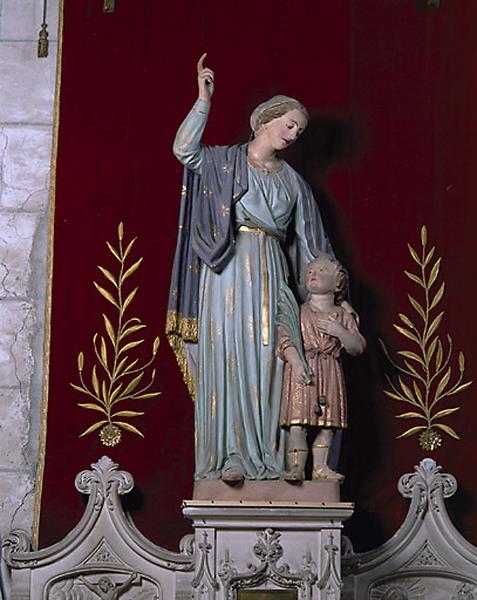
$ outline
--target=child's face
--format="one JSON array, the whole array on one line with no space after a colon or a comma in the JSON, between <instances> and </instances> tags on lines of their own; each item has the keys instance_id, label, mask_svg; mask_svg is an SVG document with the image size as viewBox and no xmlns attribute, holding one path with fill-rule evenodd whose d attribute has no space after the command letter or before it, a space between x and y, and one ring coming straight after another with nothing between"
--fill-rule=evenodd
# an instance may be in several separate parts
<instances>
[{"instance_id":1,"label":"child's face","mask_svg":"<svg viewBox=\"0 0 477 600\"><path fill-rule=\"evenodd\" d=\"M323 258L312 261L308 266L305 276L305 285L309 292L313 294L318 294L335 293L337 286L337 264L327 259Z\"/></svg>"}]
</instances>

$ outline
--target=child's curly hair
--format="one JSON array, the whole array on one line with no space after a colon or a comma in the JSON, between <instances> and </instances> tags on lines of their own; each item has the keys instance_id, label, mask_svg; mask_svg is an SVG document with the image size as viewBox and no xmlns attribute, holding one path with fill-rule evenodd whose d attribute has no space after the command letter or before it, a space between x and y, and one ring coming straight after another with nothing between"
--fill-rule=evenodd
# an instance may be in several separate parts
<instances>
[{"instance_id":1,"label":"child's curly hair","mask_svg":"<svg viewBox=\"0 0 477 600\"><path fill-rule=\"evenodd\" d=\"M337 270L337 288L334 295L334 303L339 306L348 298L349 284L348 272L336 258L328 254L323 254L308 263L307 270L313 264L318 264L324 261L327 261L335 265Z\"/></svg>"}]
</instances>

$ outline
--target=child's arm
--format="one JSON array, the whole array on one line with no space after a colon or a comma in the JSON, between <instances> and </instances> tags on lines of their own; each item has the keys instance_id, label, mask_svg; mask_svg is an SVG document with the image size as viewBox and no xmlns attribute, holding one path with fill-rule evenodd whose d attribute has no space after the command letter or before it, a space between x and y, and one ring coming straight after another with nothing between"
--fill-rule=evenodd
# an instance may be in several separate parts
<instances>
[{"instance_id":1,"label":"child's arm","mask_svg":"<svg viewBox=\"0 0 477 600\"><path fill-rule=\"evenodd\" d=\"M321 331L339 339L346 352L353 356L357 356L363 353L366 346L366 341L359 331L357 327L356 321L353 315L346 313L344 321L345 325L342 324L334 318L330 316L328 319L318 319L317 322L318 327Z\"/></svg>"},{"instance_id":2,"label":"child's arm","mask_svg":"<svg viewBox=\"0 0 477 600\"><path fill-rule=\"evenodd\" d=\"M277 356L283 360L291 364L293 377L297 383L303 384L307 384L311 383L311 379L306 371L302 360L295 346L284 328L280 326L278 329L278 333Z\"/></svg>"},{"instance_id":3,"label":"child's arm","mask_svg":"<svg viewBox=\"0 0 477 600\"><path fill-rule=\"evenodd\" d=\"M286 348L283 353L286 361L290 363L292 367L292 372L296 383L303 384L307 384L311 383L309 375L306 373L305 368L301 359L295 347L291 345Z\"/></svg>"}]
</instances>

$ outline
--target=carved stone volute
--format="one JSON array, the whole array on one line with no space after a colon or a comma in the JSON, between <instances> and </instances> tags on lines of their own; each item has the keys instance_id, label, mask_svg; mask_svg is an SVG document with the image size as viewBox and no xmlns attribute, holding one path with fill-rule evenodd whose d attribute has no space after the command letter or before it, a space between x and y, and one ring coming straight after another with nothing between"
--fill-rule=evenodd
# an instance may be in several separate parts
<instances>
[{"instance_id":1,"label":"carved stone volute","mask_svg":"<svg viewBox=\"0 0 477 600\"><path fill-rule=\"evenodd\" d=\"M283 548L279 542L281 534L278 532L273 531L273 529L269 528L262 532L257 532L258 539L257 543L253 546L253 551L256 557L263 563L268 563L274 566L283 555Z\"/></svg>"},{"instance_id":2,"label":"carved stone volute","mask_svg":"<svg viewBox=\"0 0 477 600\"><path fill-rule=\"evenodd\" d=\"M7 565L13 566L17 563L12 556L18 553L26 553L31 551L31 539L27 532L21 529L14 529L4 539L2 543L2 555Z\"/></svg>"},{"instance_id":3,"label":"carved stone volute","mask_svg":"<svg viewBox=\"0 0 477 600\"><path fill-rule=\"evenodd\" d=\"M134 486L134 480L129 472L118 470L118 465L112 461L109 457L104 456L92 465L92 470L86 470L82 471L76 476L75 483L76 489L80 492L91 496L95 510L100 510L106 497L108 500L108 508L113 509L117 495L123 495L131 491Z\"/></svg>"},{"instance_id":4,"label":"carved stone volute","mask_svg":"<svg viewBox=\"0 0 477 600\"><path fill-rule=\"evenodd\" d=\"M457 491L457 481L453 475L440 473L441 468L432 458L424 458L415 468L415 472L406 474L401 477L398 484L398 489L402 496L406 498L413 498L418 505L417 510L422 513L428 508L438 513L443 505L443 500L452 496Z\"/></svg>"},{"instance_id":5,"label":"carved stone volute","mask_svg":"<svg viewBox=\"0 0 477 600\"><path fill-rule=\"evenodd\" d=\"M394 536L378 548L371 551L355 554L347 541L342 557L344 577L344 598L369 598L375 600L394 597L422 600L429 598L473 598L477 589L477 548L466 541L456 529L448 515L445 501L457 491L457 482L454 476L441 472L441 468L433 459L425 458L415 468L415 472L403 475L398 482L399 493L406 498L412 498L405 520Z\"/></svg>"}]
</instances>

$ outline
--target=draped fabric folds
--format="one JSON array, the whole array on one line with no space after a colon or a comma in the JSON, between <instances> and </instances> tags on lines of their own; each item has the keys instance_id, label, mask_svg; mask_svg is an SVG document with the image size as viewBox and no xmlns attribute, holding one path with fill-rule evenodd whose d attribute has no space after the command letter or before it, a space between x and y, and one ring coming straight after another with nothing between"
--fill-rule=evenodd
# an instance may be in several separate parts
<instances>
[{"instance_id":1,"label":"draped fabric folds","mask_svg":"<svg viewBox=\"0 0 477 600\"><path fill-rule=\"evenodd\" d=\"M196 359L190 345L196 343L198 333L197 322L199 310L199 294L201 266L203 262L216 273L221 273L234 254L235 235L233 223L234 205L248 190L246 144L240 145L215 147L203 146L204 166L202 176L186 168L184 169L177 241L169 294L166 332L191 395L195 396ZM298 176L303 206L304 231L308 248L315 257L323 252L332 253L313 194L309 186ZM300 276L308 259L300 253L300 243L292 233L285 242L285 252L289 262L293 288L300 291Z\"/></svg>"}]
</instances>

